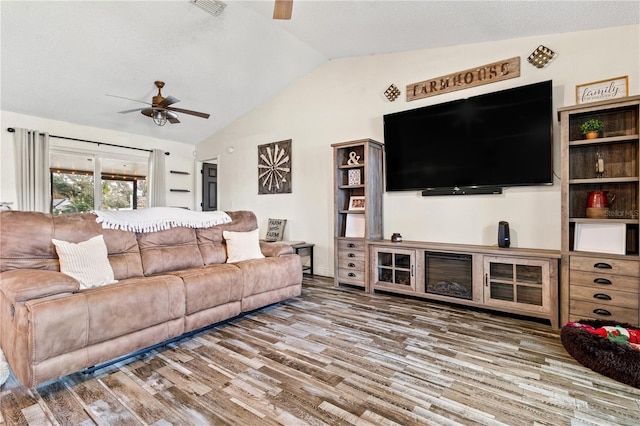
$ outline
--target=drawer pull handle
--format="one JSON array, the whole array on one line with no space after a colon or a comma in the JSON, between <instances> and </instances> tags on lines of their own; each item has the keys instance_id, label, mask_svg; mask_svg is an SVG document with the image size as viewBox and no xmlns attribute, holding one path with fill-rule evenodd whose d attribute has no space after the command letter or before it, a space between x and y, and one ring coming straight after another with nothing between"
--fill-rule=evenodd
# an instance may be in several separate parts
<instances>
[{"instance_id":1,"label":"drawer pull handle","mask_svg":"<svg viewBox=\"0 0 640 426\"><path fill-rule=\"evenodd\" d=\"M597 308L599 309L594 309L593 312L595 314L605 316L611 316L611 314L608 310Z\"/></svg>"},{"instance_id":2,"label":"drawer pull handle","mask_svg":"<svg viewBox=\"0 0 640 426\"><path fill-rule=\"evenodd\" d=\"M357 246L353 243L348 243L347 246L349 248L354 248Z\"/></svg>"},{"instance_id":3,"label":"drawer pull handle","mask_svg":"<svg viewBox=\"0 0 640 426\"><path fill-rule=\"evenodd\" d=\"M347 256L351 258L355 258L356 257L354 253L348 253L348 254Z\"/></svg>"},{"instance_id":4,"label":"drawer pull handle","mask_svg":"<svg viewBox=\"0 0 640 426\"><path fill-rule=\"evenodd\" d=\"M356 274L352 272L348 273L348 276L354 278L352 277L356 277Z\"/></svg>"},{"instance_id":5,"label":"drawer pull handle","mask_svg":"<svg viewBox=\"0 0 640 426\"><path fill-rule=\"evenodd\" d=\"M603 269L612 269L612 267L610 264L602 262L598 262L594 264L594 268Z\"/></svg>"},{"instance_id":6,"label":"drawer pull handle","mask_svg":"<svg viewBox=\"0 0 640 426\"><path fill-rule=\"evenodd\" d=\"M612 300L612 299L609 295L601 293L597 293L593 295L594 298L602 300Z\"/></svg>"},{"instance_id":7,"label":"drawer pull handle","mask_svg":"<svg viewBox=\"0 0 640 426\"><path fill-rule=\"evenodd\" d=\"M348 263L348 267L353 268L356 266L354 263Z\"/></svg>"},{"instance_id":8,"label":"drawer pull handle","mask_svg":"<svg viewBox=\"0 0 640 426\"><path fill-rule=\"evenodd\" d=\"M613 283L609 280L604 278L596 278L595 280L594 278L594 283L599 284L606 285L610 285Z\"/></svg>"}]
</instances>

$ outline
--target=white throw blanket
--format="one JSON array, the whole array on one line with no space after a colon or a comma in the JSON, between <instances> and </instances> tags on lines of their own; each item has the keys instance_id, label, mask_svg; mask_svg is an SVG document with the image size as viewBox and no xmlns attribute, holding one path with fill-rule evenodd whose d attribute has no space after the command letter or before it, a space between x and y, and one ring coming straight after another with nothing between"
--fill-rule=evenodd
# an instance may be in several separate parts
<instances>
[{"instance_id":1,"label":"white throw blanket","mask_svg":"<svg viewBox=\"0 0 640 426\"><path fill-rule=\"evenodd\" d=\"M133 210L105 211L92 211L97 217L96 222L101 223L103 228L108 229L119 229L127 231L140 232L152 232L180 226L194 228L202 228L232 222L231 216L222 211L203 212L193 211L180 208L164 207L152 207L150 208Z\"/></svg>"},{"instance_id":2,"label":"white throw blanket","mask_svg":"<svg viewBox=\"0 0 640 426\"><path fill-rule=\"evenodd\" d=\"M0 351L0 385L4 384L8 377L10 373L9 365L8 364L5 360L4 354L3 353L1 348Z\"/></svg>"}]
</instances>

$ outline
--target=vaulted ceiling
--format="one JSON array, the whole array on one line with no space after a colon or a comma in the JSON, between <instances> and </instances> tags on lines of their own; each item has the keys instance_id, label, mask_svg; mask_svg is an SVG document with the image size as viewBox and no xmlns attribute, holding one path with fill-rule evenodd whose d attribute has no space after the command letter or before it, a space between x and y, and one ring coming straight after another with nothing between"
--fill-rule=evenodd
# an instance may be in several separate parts
<instances>
[{"instance_id":1,"label":"vaulted ceiling","mask_svg":"<svg viewBox=\"0 0 640 426\"><path fill-rule=\"evenodd\" d=\"M1 26L1 64L0 107L6 111L188 143L197 144L265 101L313 69L332 59L397 52L636 24L640 22L640 1L322 1L294 0L292 20L272 20L273 1L225 1L226 6L219 16L212 15L188 0L160 1L4 1L0 2ZM211 113L209 120L179 113L180 124L170 124L160 127L138 112L121 115L119 111L144 107L157 92L154 80L164 80L163 96L172 95L180 100L174 107Z\"/></svg>"}]
</instances>

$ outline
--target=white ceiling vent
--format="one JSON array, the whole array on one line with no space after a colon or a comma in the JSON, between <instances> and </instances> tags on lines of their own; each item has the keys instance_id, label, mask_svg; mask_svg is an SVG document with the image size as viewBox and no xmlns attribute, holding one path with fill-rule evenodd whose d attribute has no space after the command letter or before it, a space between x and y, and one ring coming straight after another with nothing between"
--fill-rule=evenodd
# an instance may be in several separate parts
<instances>
[{"instance_id":1,"label":"white ceiling vent","mask_svg":"<svg viewBox=\"0 0 640 426\"><path fill-rule=\"evenodd\" d=\"M194 5L198 6L209 13L215 16L219 16L223 11L226 6L226 4L221 1L215 0L190 0Z\"/></svg>"}]
</instances>

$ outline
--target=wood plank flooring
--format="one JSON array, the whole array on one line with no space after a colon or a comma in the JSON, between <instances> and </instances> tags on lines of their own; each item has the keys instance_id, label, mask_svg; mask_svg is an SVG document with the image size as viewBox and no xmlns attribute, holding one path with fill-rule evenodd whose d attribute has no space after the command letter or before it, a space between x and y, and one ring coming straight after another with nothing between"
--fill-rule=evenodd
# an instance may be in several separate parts
<instances>
[{"instance_id":1,"label":"wood plank flooring","mask_svg":"<svg viewBox=\"0 0 640 426\"><path fill-rule=\"evenodd\" d=\"M544 323L383 294L368 295L359 290L332 286L332 279L305 277L302 296L264 309L216 327L141 357L99 370L90 375L74 374L30 390L20 386L12 376L0 390L0 424L16 425L356 425L640 425L640 390L620 383L584 368L566 353L559 340L559 333Z\"/></svg>"}]
</instances>

